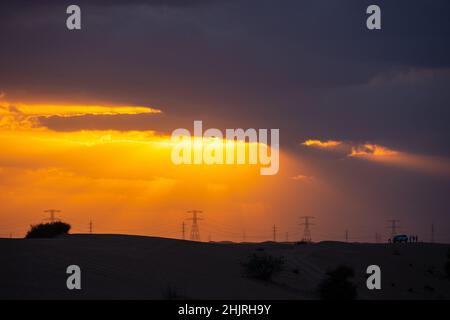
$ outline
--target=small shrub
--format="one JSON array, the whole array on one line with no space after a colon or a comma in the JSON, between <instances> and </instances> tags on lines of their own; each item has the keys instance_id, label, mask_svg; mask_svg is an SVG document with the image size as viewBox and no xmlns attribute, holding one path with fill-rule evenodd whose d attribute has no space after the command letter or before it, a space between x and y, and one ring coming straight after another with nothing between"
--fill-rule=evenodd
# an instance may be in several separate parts
<instances>
[{"instance_id":1,"label":"small shrub","mask_svg":"<svg viewBox=\"0 0 450 320\"><path fill-rule=\"evenodd\" d=\"M265 281L269 281L275 274L283 270L284 259L280 257L274 257L267 254L261 255L254 254L250 256L248 261L242 264L245 269L245 274L249 277L254 278Z\"/></svg>"},{"instance_id":2,"label":"small shrub","mask_svg":"<svg viewBox=\"0 0 450 320\"><path fill-rule=\"evenodd\" d=\"M63 222L59 222L43 223L36 225L32 225L30 229L27 233L25 238L53 238L60 235L67 235L71 227L69 224Z\"/></svg>"},{"instance_id":3,"label":"small shrub","mask_svg":"<svg viewBox=\"0 0 450 320\"><path fill-rule=\"evenodd\" d=\"M424 290L431 293L435 291L435 290L432 286L426 285L424 286Z\"/></svg>"},{"instance_id":4,"label":"small shrub","mask_svg":"<svg viewBox=\"0 0 450 320\"><path fill-rule=\"evenodd\" d=\"M166 300L184 300L186 299L185 295L181 294L177 288L171 285L168 285L163 292L163 299Z\"/></svg>"},{"instance_id":5,"label":"small shrub","mask_svg":"<svg viewBox=\"0 0 450 320\"><path fill-rule=\"evenodd\" d=\"M321 299L326 300L352 300L356 299L357 295L356 286L348 279L354 277L354 271L350 267L344 266L340 266L335 269L326 273L327 277L320 283L319 288L319 292Z\"/></svg>"}]
</instances>

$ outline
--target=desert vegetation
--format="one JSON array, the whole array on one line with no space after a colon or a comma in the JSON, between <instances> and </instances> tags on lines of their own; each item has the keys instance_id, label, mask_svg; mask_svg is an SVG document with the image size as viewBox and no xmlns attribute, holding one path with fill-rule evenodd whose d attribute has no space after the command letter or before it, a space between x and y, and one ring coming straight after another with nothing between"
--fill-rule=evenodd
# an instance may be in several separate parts
<instances>
[{"instance_id":1,"label":"desert vegetation","mask_svg":"<svg viewBox=\"0 0 450 320\"><path fill-rule=\"evenodd\" d=\"M25 238L29 239L32 238L53 238L59 236L68 234L71 227L69 224L60 221L56 221L58 222L43 223L31 226L30 230L26 234Z\"/></svg>"},{"instance_id":2,"label":"desert vegetation","mask_svg":"<svg viewBox=\"0 0 450 320\"><path fill-rule=\"evenodd\" d=\"M276 274L283 270L284 260L282 257L275 257L268 254L252 254L246 262L242 263L245 270L245 275L248 277L257 279L265 281L269 281Z\"/></svg>"},{"instance_id":3,"label":"desert vegetation","mask_svg":"<svg viewBox=\"0 0 450 320\"><path fill-rule=\"evenodd\" d=\"M356 299L357 295L356 287L349 279L354 277L354 273L353 269L347 266L340 266L335 269L327 272L325 279L323 279L319 286L319 294L321 299L326 300L352 300Z\"/></svg>"}]
</instances>

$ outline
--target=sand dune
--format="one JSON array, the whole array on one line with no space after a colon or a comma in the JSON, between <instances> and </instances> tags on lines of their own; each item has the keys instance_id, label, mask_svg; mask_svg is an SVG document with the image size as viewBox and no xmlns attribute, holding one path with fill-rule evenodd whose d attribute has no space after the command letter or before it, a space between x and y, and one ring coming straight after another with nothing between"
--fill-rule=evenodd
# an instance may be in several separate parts
<instances>
[{"instance_id":1,"label":"sand dune","mask_svg":"<svg viewBox=\"0 0 450 320\"><path fill-rule=\"evenodd\" d=\"M169 290L190 299L316 299L318 285L327 269L343 264L353 267L356 275L353 281L358 285L358 298L363 299L450 299L450 281L444 278L444 266L448 245L418 243L397 245L379 244L354 244L329 242L307 245L272 243L249 244L203 243L160 238L120 235L72 235L56 239L0 239L0 299L49 299L167 299ZM284 270L269 283L244 277L242 263L250 254L263 252L286 259ZM382 271L382 291L369 291L365 284L367 265L378 264ZM82 290L71 290L66 289L66 267L72 264L80 265L82 272Z\"/></svg>"}]
</instances>

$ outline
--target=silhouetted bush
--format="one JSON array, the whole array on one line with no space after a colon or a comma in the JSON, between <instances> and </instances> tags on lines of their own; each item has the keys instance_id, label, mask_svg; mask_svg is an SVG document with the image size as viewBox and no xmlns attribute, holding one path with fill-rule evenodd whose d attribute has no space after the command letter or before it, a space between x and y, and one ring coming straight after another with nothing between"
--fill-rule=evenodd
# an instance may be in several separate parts
<instances>
[{"instance_id":1,"label":"silhouetted bush","mask_svg":"<svg viewBox=\"0 0 450 320\"><path fill-rule=\"evenodd\" d=\"M283 270L284 260L282 257L274 257L267 254L259 255L253 254L248 261L242 264L244 267L246 276L253 278L259 279L265 281L269 281L272 277L272 276Z\"/></svg>"},{"instance_id":2,"label":"silhouetted bush","mask_svg":"<svg viewBox=\"0 0 450 320\"><path fill-rule=\"evenodd\" d=\"M435 290L432 286L428 285L426 285L425 284L424 289L426 292L430 292L431 293L435 291Z\"/></svg>"},{"instance_id":3,"label":"silhouetted bush","mask_svg":"<svg viewBox=\"0 0 450 320\"><path fill-rule=\"evenodd\" d=\"M170 285L168 285L163 292L163 299L166 300L186 300L187 298L184 294L180 293L180 292L177 287Z\"/></svg>"},{"instance_id":4,"label":"silhouetted bush","mask_svg":"<svg viewBox=\"0 0 450 320\"><path fill-rule=\"evenodd\" d=\"M356 299L357 295L356 286L348 279L354 277L354 271L350 267L344 266L339 266L334 270L327 272L327 277L320 283L319 288L319 292L321 299L326 300L351 300Z\"/></svg>"},{"instance_id":5,"label":"silhouetted bush","mask_svg":"<svg viewBox=\"0 0 450 320\"><path fill-rule=\"evenodd\" d=\"M61 235L69 234L68 233L71 227L69 224L63 222L59 222L43 223L36 225L32 225L30 230L27 233L25 238L52 238Z\"/></svg>"}]
</instances>

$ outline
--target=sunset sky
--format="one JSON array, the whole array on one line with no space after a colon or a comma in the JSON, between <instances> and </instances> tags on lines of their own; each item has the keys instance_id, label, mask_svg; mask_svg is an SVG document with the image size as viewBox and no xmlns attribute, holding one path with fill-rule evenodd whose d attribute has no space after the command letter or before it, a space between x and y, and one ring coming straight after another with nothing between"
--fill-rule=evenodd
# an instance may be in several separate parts
<instances>
[{"instance_id":1,"label":"sunset sky","mask_svg":"<svg viewBox=\"0 0 450 320\"><path fill-rule=\"evenodd\" d=\"M450 242L450 18L450 2L446 0L376 1L382 9L383 30L367 31L365 10L373 1L184 0L124 1L47 1L3 1L0 7L0 236L23 236L30 225L38 223L48 216L43 210L54 208L62 210L58 216L72 224L74 233L88 233L90 219L94 224L94 232L138 234L180 238L182 221L186 222L188 239L190 224L188 210L203 210L200 230L202 239L242 241L244 231L247 241L271 240L273 224L277 226L277 240L302 238L301 215L315 216L312 232L313 240L343 240L347 228L352 241L374 241L376 232L385 240L390 236L387 219L400 219L400 233L415 234L427 242L434 222L437 241ZM174 165L171 161L171 132L179 127L193 131L193 120L202 120L204 128L280 129L280 172L273 176L260 176L259 165ZM66 7L74 2L82 9L82 31L68 31L65 25Z\"/></svg>"}]
</instances>

